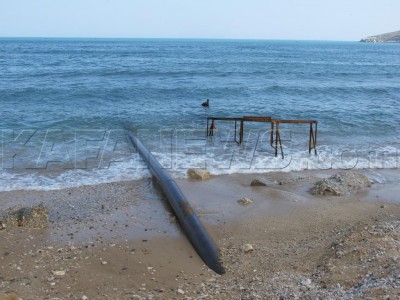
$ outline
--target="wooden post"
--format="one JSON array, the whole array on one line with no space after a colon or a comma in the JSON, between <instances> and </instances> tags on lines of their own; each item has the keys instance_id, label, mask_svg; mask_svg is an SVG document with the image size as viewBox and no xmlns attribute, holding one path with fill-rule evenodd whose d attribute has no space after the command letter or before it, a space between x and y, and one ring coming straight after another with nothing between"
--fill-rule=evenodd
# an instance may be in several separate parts
<instances>
[{"instance_id":1,"label":"wooden post","mask_svg":"<svg viewBox=\"0 0 400 300\"><path fill-rule=\"evenodd\" d=\"M242 118L240 121L240 131L239 144L242 144L243 140L244 130L244 121Z\"/></svg>"},{"instance_id":2,"label":"wooden post","mask_svg":"<svg viewBox=\"0 0 400 300\"><path fill-rule=\"evenodd\" d=\"M312 146L313 130L313 126L312 122L310 122L310 126L309 139L309 155L311 152Z\"/></svg>"},{"instance_id":3,"label":"wooden post","mask_svg":"<svg viewBox=\"0 0 400 300\"><path fill-rule=\"evenodd\" d=\"M274 121L271 121L271 125L270 140L270 146L273 147L274 138L273 134L274 136Z\"/></svg>"},{"instance_id":4,"label":"wooden post","mask_svg":"<svg viewBox=\"0 0 400 300\"><path fill-rule=\"evenodd\" d=\"M237 129L237 122L235 119L235 126L234 137L234 141L237 142L237 131L236 133Z\"/></svg>"},{"instance_id":5,"label":"wooden post","mask_svg":"<svg viewBox=\"0 0 400 300\"><path fill-rule=\"evenodd\" d=\"M317 151L316 147L317 141L317 128L318 124L319 123L315 122L315 136L314 145L315 155L317 155Z\"/></svg>"},{"instance_id":6,"label":"wooden post","mask_svg":"<svg viewBox=\"0 0 400 300\"><path fill-rule=\"evenodd\" d=\"M280 136L280 131L279 133L278 137L279 135L279 140L280 148L282 159L284 159L284 156L282 142Z\"/></svg>"},{"instance_id":7,"label":"wooden post","mask_svg":"<svg viewBox=\"0 0 400 300\"><path fill-rule=\"evenodd\" d=\"M275 157L277 157L278 149L278 145L279 129L279 121L276 122L275 136L276 134L275 139Z\"/></svg>"},{"instance_id":8,"label":"wooden post","mask_svg":"<svg viewBox=\"0 0 400 300\"><path fill-rule=\"evenodd\" d=\"M314 149L314 154L317 155L316 142L317 144L317 122L312 122L310 124L310 130L309 147L309 154L310 154L312 149ZM315 131L314 133L313 124L315 123Z\"/></svg>"}]
</instances>

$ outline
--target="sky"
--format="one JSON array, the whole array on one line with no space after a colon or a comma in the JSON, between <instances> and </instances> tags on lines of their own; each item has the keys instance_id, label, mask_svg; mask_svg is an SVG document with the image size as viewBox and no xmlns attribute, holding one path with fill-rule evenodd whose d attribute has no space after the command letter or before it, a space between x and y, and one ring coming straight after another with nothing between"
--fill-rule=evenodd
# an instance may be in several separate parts
<instances>
[{"instance_id":1,"label":"sky","mask_svg":"<svg viewBox=\"0 0 400 300\"><path fill-rule=\"evenodd\" d=\"M226 0L54 0L0 0L0 37L82 37L105 38L198 38L314 40L356 41L368 36L400 30L400 0Z\"/></svg>"}]
</instances>

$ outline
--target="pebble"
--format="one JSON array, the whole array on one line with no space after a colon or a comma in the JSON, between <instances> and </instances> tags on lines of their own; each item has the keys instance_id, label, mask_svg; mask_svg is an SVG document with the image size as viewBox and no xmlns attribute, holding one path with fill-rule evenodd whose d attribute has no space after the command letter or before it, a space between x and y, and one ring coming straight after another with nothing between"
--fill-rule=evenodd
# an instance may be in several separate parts
<instances>
[{"instance_id":1,"label":"pebble","mask_svg":"<svg viewBox=\"0 0 400 300\"><path fill-rule=\"evenodd\" d=\"M243 206L246 206L252 204L253 202L252 200L246 197L244 197L238 201L239 204Z\"/></svg>"},{"instance_id":2,"label":"pebble","mask_svg":"<svg viewBox=\"0 0 400 300\"><path fill-rule=\"evenodd\" d=\"M302 285L309 288L310 287L312 282L311 283L311 279L308 278L304 280L301 282Z\"/></svg>"},{"instance_id":3,"label":"pebble","mask_svg":"<svg viewBox=\"0 0 400 300\"><path fill-rule=\"evenodd\" d=\"M250 244L244 244L242 247L242 249L244 253L248 253L254 251L254 249L252 245Z\"/></svg>"},{"instance_id":4,"label":"pebble","mask_svg":"<svg viewBox=\"0 0 400 300\"><path fill-rule=\"evenodd\" d=\"M102 261L101 264L104 265L108 264L108 262L106 261Z\"/></svg>"},{"instance_id":5,"label":"pebble","mask_svg":"<svg viewBox=\"0 0 400 300\"><path fill-rule=\"evenodd\" d=\"M250 184L250 186L265 186L268 185L264 182L258 179L253 179Z\"/></svg>"},{"instance_id":6,"label":"pebble","mask_svg":"<svg viewBox=\"0 0 400 300\"><path fill-rule=\"evenodd\" d=\"M186 293L181 289L179 288L177 291L177 293L182 295Z\"/></svg>"},{"instance_id":7,"label":"pebble","mask_svg":"<svg viewBox=\"0 0 400 300\"><path fill-rule=\"evenodd\" d=\"M56 276L63 276L67 273L66 272L65 270L55 270L57 271L52 271L52 274Z\"/></svg>"}]
</instances>

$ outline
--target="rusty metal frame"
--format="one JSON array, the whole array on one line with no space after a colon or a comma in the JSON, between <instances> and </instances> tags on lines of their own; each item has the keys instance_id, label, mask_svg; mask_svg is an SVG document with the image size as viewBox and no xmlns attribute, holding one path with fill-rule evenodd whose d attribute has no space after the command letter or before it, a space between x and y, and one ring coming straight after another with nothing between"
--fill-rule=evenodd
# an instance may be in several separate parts
<instances>
[{"instance_id":1,"label":"rusty metal frame","mask_svg":"<svg viewBox=\"0 0 400 300\"><path fill-rule=\"evenodd\" d=\"M242 128L242 119L244 118L226 117L209 117L207 118L206 133L206 137L210 137L209 132L210 126L209 122L211 119L212 123L214 121L234 121L235 126L234 135L234 140L233 142L240 144L242 143L242 140L243 136L239 134L239 142L237 139L237 122L240 121L241 127L239 128Z\"/></svg>"},{"instance_id":2,"label":"rusty metal frame","mask_svg":"<svg viewBox=\"0 0 400 300\"><path fill-rule=\"evenodd\" d=\"M207 117L206 137L209 137L209 121L235 121L235 128L234 141L240 145L243 141L244 129L244 122L254 122L271 123L270 132L270 146L275 149L275 157L279 156L278 155L278 145L283 160L284 156L282 142L280 134L280 124L309 124L310 128L309 133L309 155L313 149L315 155L317 155L317 151L316 147L317 143L317 138L318 122L315 120L301 120L279 119L272 119L271 117L251 116L245 116L241 117ZM237 141L237 124L238 120L240 122L239 135L239 141Z\"/></svg>"}]
</instances>

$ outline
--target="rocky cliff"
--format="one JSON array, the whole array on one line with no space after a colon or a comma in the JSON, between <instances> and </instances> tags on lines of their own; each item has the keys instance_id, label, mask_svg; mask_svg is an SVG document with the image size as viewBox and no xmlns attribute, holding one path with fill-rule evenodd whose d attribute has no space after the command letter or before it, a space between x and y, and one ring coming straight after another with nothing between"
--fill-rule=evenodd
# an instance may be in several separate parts
<instances>
[{"instance_id":1,"label":"rocky cliff","mask_svg":"<svg viewBox=\"0 0 400 300\"><path fill-rule=\"evenodd\" d=\"M400 31L396 31L396 32L387 33L379 35L371 36L360 40L360 42L369 42L392 43L400 43Z\"/></svg>"}]
</instances>

